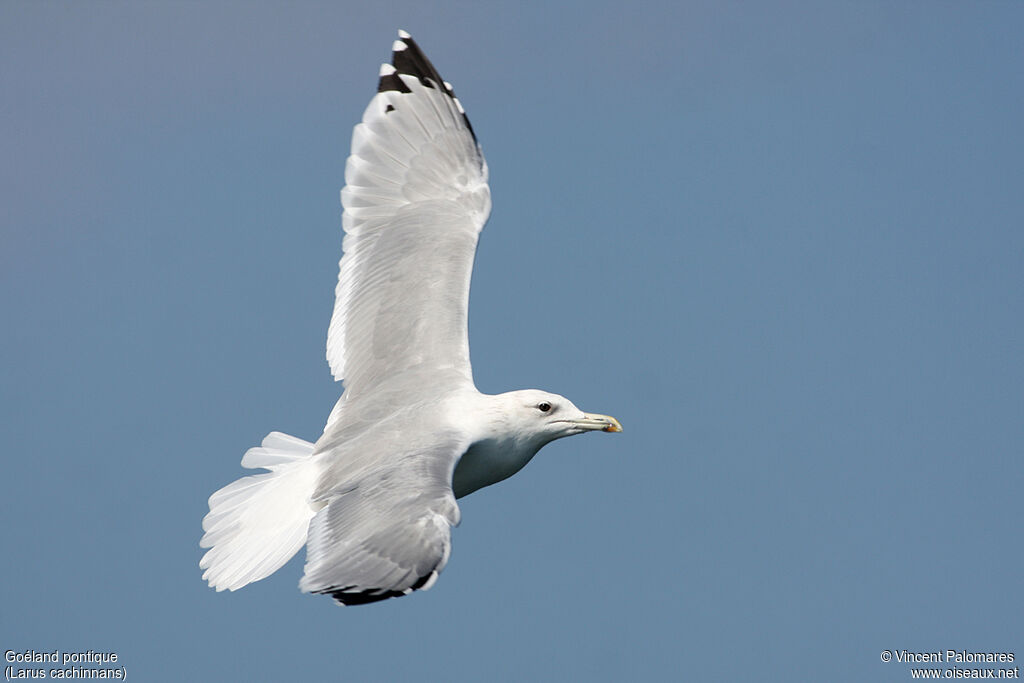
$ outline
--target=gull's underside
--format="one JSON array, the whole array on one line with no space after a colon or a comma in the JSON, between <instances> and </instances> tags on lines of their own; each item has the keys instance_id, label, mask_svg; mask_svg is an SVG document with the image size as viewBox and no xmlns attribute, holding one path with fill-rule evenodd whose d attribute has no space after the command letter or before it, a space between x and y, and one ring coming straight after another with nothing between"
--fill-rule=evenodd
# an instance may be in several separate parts
<instances>
[{"instance_id":1,"label":"gull's underside","mask_svg":"<svg viewBox=\"0 0 1024 683\"><path fill-rule=\"evenodd\" d=\"M211 495L201 546L209 549L199 564L212 588L233 590L272 574L306 544L307 556L300 588L350 605L375 602L432 586L451 551L451 528L460 522L456 498L513 475L549 441L587 431L621 431L614 418L584 413L560 396L530 389L493 396L478 393L472 381L467 330L469 285L477 239L491 209L486 162L460 102L410 36L400 31L390 63L381 66L378 90L354 131L342 192L344 239L336 302L328 333L327 358L335 378L344 381L344 391L316 444L275 432L246 454L241 465L270 471L240 479Z\"/></svg>"}]
</instances>

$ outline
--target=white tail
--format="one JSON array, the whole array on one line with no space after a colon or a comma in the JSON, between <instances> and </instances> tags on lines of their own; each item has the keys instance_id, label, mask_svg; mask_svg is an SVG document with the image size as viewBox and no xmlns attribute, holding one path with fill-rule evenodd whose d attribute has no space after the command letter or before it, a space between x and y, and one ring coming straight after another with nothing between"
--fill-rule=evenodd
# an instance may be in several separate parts
<instances>
[{"instance_id":1,"label":"white tail","mask_svg":"<svg viewBox=\"0 0 1024 683\"><path fill-rule=\"evenodd\" d=\"M267 577L287 562L306 543L309 523L316 511L310 501L319 471L312 458L313 444L279 432L270 432L259 447L248 449L241 462L244 468L266 468L270 472L244 477L215 492L209 499L210 512L204 517L201 547L209 549L200 562L200 568L205 570L203 577L216 590L236 590L250 583Z\"/></svg>"}]
</instances>

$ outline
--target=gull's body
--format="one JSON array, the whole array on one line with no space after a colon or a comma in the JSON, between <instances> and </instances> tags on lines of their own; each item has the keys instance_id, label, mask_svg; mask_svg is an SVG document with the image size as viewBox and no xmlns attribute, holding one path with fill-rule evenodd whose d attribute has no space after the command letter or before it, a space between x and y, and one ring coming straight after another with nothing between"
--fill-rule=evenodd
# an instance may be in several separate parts
<instances>
[{"instance_id":1,"label":"gull's body","mask_svg":"<svg viewBox=\"0 0 1024 683\"><path fill-rule=\"evenodd\" d=\"M408 35L401 31L390 64L381 67L379 89L355 130L342 193L344 238L335 308L328 333L327 358L336 379L344 380L345 390L315 445L275 431L243 457L242 466L267 468L271 472L242 478L212 495L201 546L210 548L200 564L211 587L234 590L274 572L306 544L307 557L301 590L330 595L343 604L362 604L430 587L449 558L451 529L460 521L456 499L517 473L547 442L591 430L620 431L614 418L585 414L561 396L531 389L486 396L475 389L470 366L467 326L469 284L478 236L491 210L486 163L460 102Z\"/></svg>"}]
</instances>

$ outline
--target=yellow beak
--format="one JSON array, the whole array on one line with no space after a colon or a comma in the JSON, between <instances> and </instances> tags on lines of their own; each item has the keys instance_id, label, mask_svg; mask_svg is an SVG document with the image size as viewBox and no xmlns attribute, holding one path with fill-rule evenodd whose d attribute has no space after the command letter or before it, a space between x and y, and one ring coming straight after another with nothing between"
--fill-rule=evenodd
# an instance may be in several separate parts
<instances>
[{"instance_id":1,"label":"yellow beak","mask_svg":"<svg viewBox=\"0 0 1024 683\"><path fill-rule=\"evenodd\" d=\"M578 427L587 430L599 430L607 432L623 432L622 426L616 418L605 415L584 413L584 418L569 420L567 421Z\"/></svg>"}]
</instances>

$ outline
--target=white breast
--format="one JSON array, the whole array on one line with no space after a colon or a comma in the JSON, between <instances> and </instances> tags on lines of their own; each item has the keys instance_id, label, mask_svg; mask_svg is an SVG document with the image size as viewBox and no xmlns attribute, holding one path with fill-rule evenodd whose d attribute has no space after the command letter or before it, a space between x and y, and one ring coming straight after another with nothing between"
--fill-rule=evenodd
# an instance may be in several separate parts
<instances>
[{"instance_id":1,"label":"white breast","mask_svg":"<svg viewBox=\"0 0 1024 683\"><path fill-rule=\"evenodd\" d=\"M453 477L453 490L456 498L460 498L482 488L503 480L515 474L529 462L539 449L511 439L506 440L486 439L472 445L457 463Z\"/></svg>"}]
</instances>

